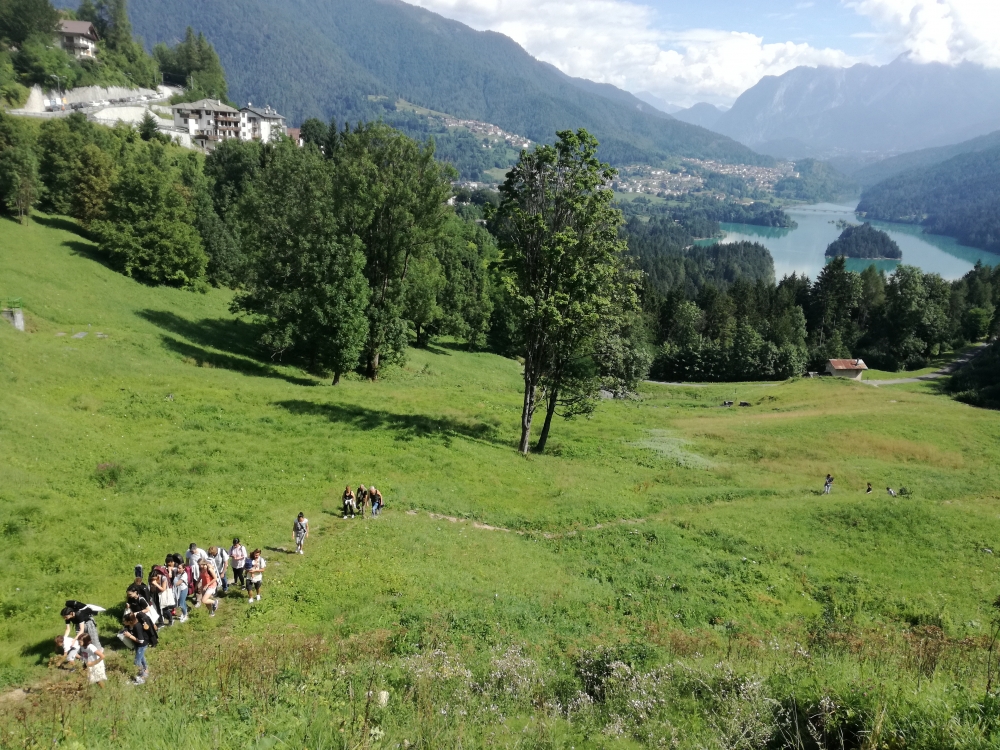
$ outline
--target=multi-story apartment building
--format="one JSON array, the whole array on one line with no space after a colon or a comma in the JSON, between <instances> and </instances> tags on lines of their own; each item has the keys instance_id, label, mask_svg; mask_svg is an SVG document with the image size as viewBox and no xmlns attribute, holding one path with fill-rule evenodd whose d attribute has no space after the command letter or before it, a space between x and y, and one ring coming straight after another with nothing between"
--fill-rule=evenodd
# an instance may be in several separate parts
<instances>
[{"instance_id":1,"label":"multi-story apartment building","mask_svg":"<svg viewBox=\"0 0 1000 750\"><path fill-rule=\"evenodd\" d=\"M96 59L98 36L94 25L88 21L63 20L59 22L58 33L58 42L62 49L73 55L77 59Z\"/></svg>"},{"instance_id":2,"label":"multi-story apartment building","mask_svg":"<svg viewBox=\"0 0 1000 750\"><path fill-rule=\"evenodd\" d=\"M263 107L254 107L251 102L240 110L242 120L240 136L242 140L256 140L267 141L277 138L279 134L285 134L285 118L269 106Z\"/></svg>"},{"instance_id":3,"label":"multi-story apartment building","mask_svg":"<svg viewBox=\"0 0 1000 750\"><path fill-rule=\"evenodd\" d=\"M195 102L173 104L172 108L175 127L185 131L191 136L192 140L205 147L223 140L241 137L242 125L242 113L218 100L203 99Z\"/></svg>"}]
</instances>

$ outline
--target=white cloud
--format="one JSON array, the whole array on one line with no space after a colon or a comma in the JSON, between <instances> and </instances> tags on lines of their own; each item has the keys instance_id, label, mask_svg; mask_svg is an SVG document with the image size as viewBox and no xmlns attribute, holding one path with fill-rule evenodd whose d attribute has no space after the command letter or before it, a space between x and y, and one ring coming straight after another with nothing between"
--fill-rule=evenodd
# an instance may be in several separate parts
<instances>
[{"instance_id":1,"label":"white cloud","mask_svg":"<svg viewBox=\"0 0 1000 750\"><path fill-rule=\"evenodd\" d=\"M884 32L884 40L897 50L908 52L914 61L953 63L968 61L991 67L1000 67L1000 3L996 0L849 0L845 4L871 19L876 26Z\"/></svg>"},{"instance_id":2,"label":"white cloud","mask_svg":"<svg viewBox=\"0 0 1000 750\"><path fill-rule=\"evenodd\" d=\"M765 75L779 75L799 65L847 65L856 61L844 52L788 42L765 44L763 38L749 33L708 29L697 29L674 32L658 29L652 8L623 0L408 0L417 5L477 28L494 30L511 37L537 58L549 62L567 74L616 85L629 91L647 90L666 100L686 106L701 100L727 104Z\"/></svg>"}]
</instances>

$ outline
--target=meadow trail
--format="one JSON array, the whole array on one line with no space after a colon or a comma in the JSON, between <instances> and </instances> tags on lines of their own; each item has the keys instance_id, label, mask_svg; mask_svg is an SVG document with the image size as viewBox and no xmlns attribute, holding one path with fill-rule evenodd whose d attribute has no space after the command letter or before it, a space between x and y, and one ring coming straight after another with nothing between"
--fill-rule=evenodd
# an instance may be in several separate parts
<instances>
[{"instance_id":1,"label":"meadow trail","mask_svg":"<svg viewBox=\"0 0 1000 750\"><path fill-rule=\"evenodd\" d=\"M938 370L918 376L883 380L861 380L865 383L876 388L881 386L913 383L938 379L952 374L965 366L985 351L988 346L988 342L974 344L975 348L965 352L950 363Z\"/></svg>"}]
</instances>

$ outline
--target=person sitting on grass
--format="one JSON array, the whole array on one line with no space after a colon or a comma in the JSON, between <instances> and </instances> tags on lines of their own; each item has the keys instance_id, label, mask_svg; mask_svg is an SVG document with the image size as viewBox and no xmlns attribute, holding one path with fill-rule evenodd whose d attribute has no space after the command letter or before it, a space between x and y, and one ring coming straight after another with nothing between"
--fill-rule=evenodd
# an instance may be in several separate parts
<instances>
[{"instance_id":1,"label":"person sitting on grass","mask_svg":"<svg viewBox=\"0 0 1000 750\"><path fill-rule=\"evenodd\" d=\"M262 558L260 549L255 549L248 560L250 567L248 571L246 588L247 588L250 604L254 601L254 593L256 593L256 600L260 602L260 593L263 572L266 567L266 561Z\"/></svg>"},{"instance_id":2,"label":"person sitting on grass","mask_svg":"<svg viewBox=\"0 0 1000 750\"><path fill-rule=\"evenodd\" d=\"M888 487L886 489L888 494L892 497L896 497L897 495L895 491L892 488Z\"/></svg>"},{"instance_id":3,"label":"person sitting on grass","mask_svg":"<svg viewBox=\"0 0 1000 750\"><path fill-rule=\"evenodd\" d=\"M80 641L74 638L66 636L57 636L54 640L56 648L59 658L53 666L60 668L68 664L73 665L78 659L81 648Z\"/></svg>"},{"instance_id":4,"label":"person sitting on grass","mask_svg":"<svg viewBox=\"0 0 1000 750\"><path fill-rule=\"evenodd\" d=\"M343 494L343 517L346 519L349 513L353 518L356 510L356 499L353 491L348 484Z\"/></svg>"},{"instance_id":5,"label":"person sitting on grass","mask_svg":"<svg viewBox=\"0 0 1000 750\"><path fill-rule=\"evenodd\" d=\"M873 490L873 488L871 482L868 482L867 485L866 494L872 494Z\"/></svg>"},{"instance_id":6,"label":"person sitting on grass","mask_svg":"<svg viewBox=\"0 0 1000 750\"><path fill-rule=\"evenodd\" d=\"M371 500L372 517L375 517L379 515L383 506L383 500L382 495L375 486L372 486L369 491L369 496Z\"/></svg>"},{"instance_id":7,"label":"person sitting on grass","mask_svg":"<svg viewBox=\"0 0 1000 750\"><path fill-rule=\"evenodd\" d=\"M104 657L104 650L100 646L93 643L89 635L85 633L80 639L80 644L87 667L88 679L90 684L97 684L104 689L107 678Z\"/></svg>"}]
</instances>

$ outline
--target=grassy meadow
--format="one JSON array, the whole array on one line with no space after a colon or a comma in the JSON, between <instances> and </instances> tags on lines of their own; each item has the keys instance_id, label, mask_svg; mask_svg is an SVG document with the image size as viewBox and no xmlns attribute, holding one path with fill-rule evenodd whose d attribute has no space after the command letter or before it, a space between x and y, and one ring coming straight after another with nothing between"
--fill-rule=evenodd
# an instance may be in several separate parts
<instances>
[{"instance_id":1,"label":"grassy meadow","mask_svg":"<svg viewBox=\"0 0 1000 750\"><path fill-rule=\"evenodd\" d=\"M409 361L374 384L349 376L337 387L257 352L253 325L228 313L229 294L144 287L108 269L67 219L39 216L26 226L0 219L0 297L22 297L29 330L0 329L0 747L281 748L440 747L923 748L1000 746L1000 705L988 645L1000 583L1000 415L954 402L931 382L876 388L836 379L698 386L645 385L635 401L603 401L593 418L554 424L550 453L523 458L516 452L521 388L518 362L444 343L410 351ZM235 534L269 561L261 603L227 597L215 619L196 609L188 623L164 630L145 686L130 686L131 659L111 643L133 565L149 566L190 543L227 545ZM64 601L71 598L106 606L98 624L108 650L109 686L89 689L80 675L48 667ZM388 505L380 519L340 519L340 493L361 483L378 485ZM302 509L312 522L305 556L291 556L293 516ZM820 494L827 471L836 477L832 496ZM908 488L906 497L888 498L885 486ZM719 408L728 399L751 402L751 408Z\"/></svg>"}]
</instances>

